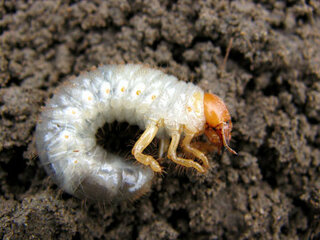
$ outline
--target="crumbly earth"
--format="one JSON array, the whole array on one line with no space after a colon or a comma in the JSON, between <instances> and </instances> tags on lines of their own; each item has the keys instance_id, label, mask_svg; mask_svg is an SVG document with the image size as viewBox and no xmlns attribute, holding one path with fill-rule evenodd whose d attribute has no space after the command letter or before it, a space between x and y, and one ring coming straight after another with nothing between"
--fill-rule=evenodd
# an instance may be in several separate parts
<instances>
[{"instance_id":1,"label":"crumbly earth","mask_svg":"<svg viewBox=\"0 0 320 240\"><path fill-rule=\"evenodd\" d=\"M318 0L302 1L193 1L189 0L175 1L164 0L136 1L117 0L107 1L25 1L13 0L0 2L0 87L0 239L319 239L320 233L320 21L320 4ZM220 95L229 107L234 124L232 147L240 153L237 157L225 152L221 155L214 153L209 156L213 168L205 175L200 175L188 170L182 172L165 160L166 173L154 180L152 191L133 203L122 203L112 206L81 201L61 191L47 176L39 164L34 146L34 131L37 119L45 100L52 95L56 86L70 77L97 65L111 63L143 63L155 67L159 67L185 81L194 81L204 89ZM225 65L224 59L229 45L231 50Z\"/></svg>"}]
</instances>

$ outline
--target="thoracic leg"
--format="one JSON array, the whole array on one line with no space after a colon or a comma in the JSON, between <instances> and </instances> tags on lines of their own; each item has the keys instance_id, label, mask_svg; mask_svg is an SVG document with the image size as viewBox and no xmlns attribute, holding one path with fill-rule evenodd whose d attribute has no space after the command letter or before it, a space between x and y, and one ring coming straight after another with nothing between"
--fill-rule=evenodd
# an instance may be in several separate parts
<instances>
[{"instance_id":1,"label":"thoracic leg","mask_svg":"<svg viewBox=\"0 0 320 240\"><path fill-rule=\"evenodd\" d=\"M174 162L183 166L188 167L192 167L196 169L198 171L202 173L204 173L206 170L201 165L194 161L190 159L186 159L178 157L177 158L176 152L180 139L180 133L177 132L172 135L172 139L169 147L168 154L168 158L172 160Z\"/></svg>"},{"instance_id":2,"label":"thoracic leg","mask_svg":"<svg viewBox=\"0 0 320 240\"><path fill-rule=\"evenodd\" d=\"M191 146L191 142L194 136L194 134L186 134L186 135L182 143L182 148L183 146L184 150L192 154L196 157L202 160L203 163L206 168L209 168L209 163L207 158L203 152Z\"/></svg>"},{"instance_id":3,"label":"thoracic leg","mask_svg":"<svg viewBox=\"0 0 320 240\"><path fill-rule=\"evenodd\" d=\"M162 158L163 157L165 152L167 152L169 145L170 142L169 139L165 138L166 139L162 139L160 140L159 153L159 158Z\"/></svg>"},{"instance_id":4,"label":"thoracic leg","mask_svg":"<svg viewBox=\"0 0 320 240\"><path fill-rule=\"evenodd\" d=\"M208 142L193 142L195 143L191 143L191 145L194 149L195 148L201 152L205 154L208 153L216 151L220 153L221 149L222 148L218 146Z\"/></svg>"},{"instance_id":5,"label":"thoracic leg","mask_svg":"<svg viewBox=\"0 0 320 240\"><path fill-rule=\"evenodd\" d=\"M135 144L132 150L132 153L136 159L138 161L143 164L151 167L153 171L157 172L161 172L161 168L159 164L152 156L148 155L146 155L142 153L145 149L152 141L156 135L158 131L158 126L154 124L148 126L144 132Z\"/></svg>"}]
</instances>

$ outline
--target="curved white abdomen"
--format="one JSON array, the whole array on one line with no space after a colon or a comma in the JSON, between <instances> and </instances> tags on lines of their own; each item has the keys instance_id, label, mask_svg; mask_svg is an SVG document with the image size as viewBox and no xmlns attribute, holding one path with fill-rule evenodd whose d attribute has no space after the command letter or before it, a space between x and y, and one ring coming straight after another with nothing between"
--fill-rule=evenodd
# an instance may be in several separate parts
<instances>
[{"instance_id":1,"label":"curved white abdomen","mask_svg":"<svg viewBox=\"0 0 320 240\"><path fill-rule=\"evenodd\" d=\"M163 119L163 125L157 135L162 138L169 136L172 131L183 128L198 132L202 131L205 121L203 111L203 91L197 86L179 81L173 76L167 75L158 70L147 68L140 65L107 65L96 70L82 75L60 87L41 114L41 118L36 130L36 140L37 148L40 158L46 169L54 178L57 183L65 190L71 194L81 197L111 201L137 197L149 189L153 176L153 172L150 168L127 161L116 155L106 152L102 147L98 146L95 137L96 131L106 123L111 123L116 120L138 125L143 130L151 122Z\"/></svg>"}]
</instances>

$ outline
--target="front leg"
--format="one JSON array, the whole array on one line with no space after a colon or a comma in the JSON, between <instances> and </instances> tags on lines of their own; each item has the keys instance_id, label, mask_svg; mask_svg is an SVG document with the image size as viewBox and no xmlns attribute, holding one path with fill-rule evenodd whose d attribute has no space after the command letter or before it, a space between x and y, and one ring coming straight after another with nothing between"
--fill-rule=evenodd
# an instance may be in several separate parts
<instances>
[{"instance_id":1,"label":"front leg","mask_svg":"<svg viewBox=\"0 0 320 240\"><path fill-rule=\"evenodd\" d=\"M206 168L209 168L209 163L207 158L203 152L191 146L191 142L194 136L194 134L188 133L186 133L186 135L182 143L182 148L183 146L184 150L192 154L196 157L202 160L203 163Z\"/></svg>"},{"instance_id":2,"label":"front leg","mask_svg":"<svg viewBox=\"0 0 320 240\"><path fill-rule=\"evenodd\" d=\"M197 171L202 173L206 172L206 169L196 162L190 159L186 159L178 157L177 158L176 152L180 139L180 133L177 132L172 135L172 139L169 147L168 154L168 158L172 160L174 162L183 166L188 167L192 167L196 169Z\"/></svg>"},{"instance_id":3,"label":"front leg","mask_svg":"<svg viewBox=\"0 0 320 240\"><path fill-rule=\"evenodd\" d=\"M146 129L135 144L132 150L132 153L136 159L138 161L143 164L151 167L154 172L161 172L161 168L159 164L152 156L148 155L146 155L142 153L145 149L152 141L155 137L157 133L159 128L156 124L150 124Z\"/></svg>"},{"instance_id":4,"label":"front leg","mask_svg":"<svg viewBox=\"0 0 320 240\"><path fill-rule=\"evenodd\" d=\"M192 148L195 148L201 152L205 154L207 154L215 151L219 153L220 155L221 149L220 147L208 142L194 142L190 144Z\"/></svg>"}]
</instances>

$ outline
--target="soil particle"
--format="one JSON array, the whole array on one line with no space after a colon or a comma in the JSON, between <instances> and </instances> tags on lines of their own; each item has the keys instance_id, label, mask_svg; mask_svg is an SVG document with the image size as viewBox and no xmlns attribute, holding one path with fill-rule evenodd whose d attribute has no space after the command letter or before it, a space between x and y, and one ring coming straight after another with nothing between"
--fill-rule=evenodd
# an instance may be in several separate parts
<instances>
[{"instance_id":1,"label":"soil particle","mask_svg":"<svg viewBox=\"0 0 320 240\"><path fill-rule=\"evenodd\" d=\"M160 1L156 0L148 1L21 1L0 2L0 178L0 239L318 239L320 235L320 166L320 4L316 1ZM61 192L45 174L37 159L34 144L34 129L42 106L58 85L70 77L100 64L128 63L145 63L152 67L158 67L182 80L194 82L207 91L217 94L225 100L231 113L234 127L231 145L240 155L234 157L227 153L209 155L212 168L207 175L200 175L188 170L178 170L167 162L163 162L167 173L154 179L152 191L133 203L122 203L112 206L81 201ZM231 50L225 65L224 57L231 42Z\"/></svg>"}]
</instances>

